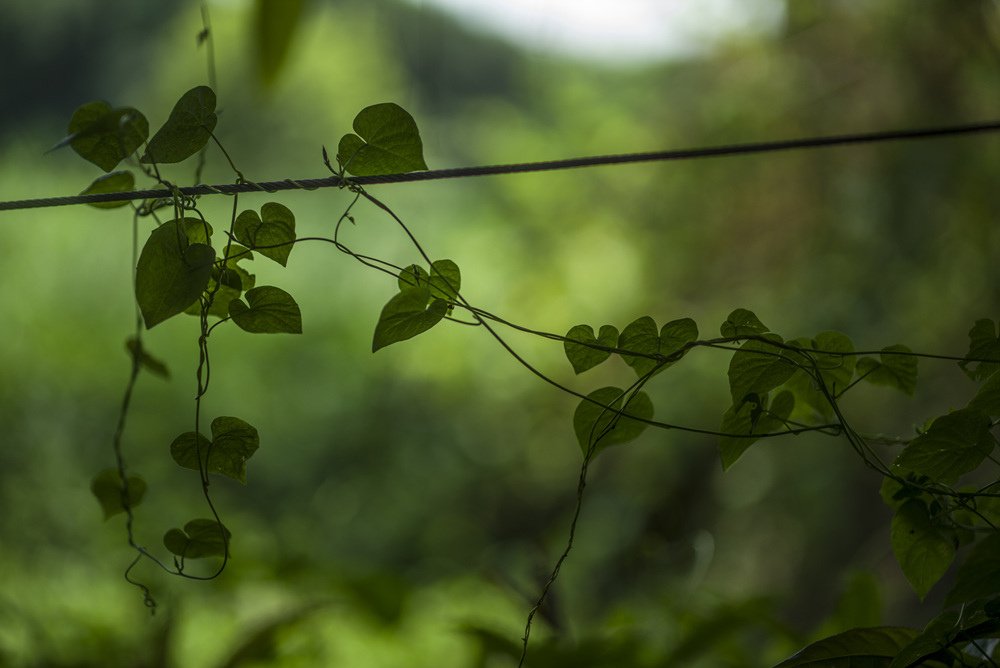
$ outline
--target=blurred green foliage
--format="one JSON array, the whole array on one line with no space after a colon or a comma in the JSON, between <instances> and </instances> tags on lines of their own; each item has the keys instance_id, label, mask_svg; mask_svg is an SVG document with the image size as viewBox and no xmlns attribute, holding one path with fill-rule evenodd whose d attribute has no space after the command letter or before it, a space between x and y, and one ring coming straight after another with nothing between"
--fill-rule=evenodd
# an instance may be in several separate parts
<instances>
[{"instance_id":1,"label":"blurred green foliage","mask_svg":"<svg viewBox=\"0 0 1000 668\"><path fill-rule=\"evenodd\" d=\"M232 570L207 586L142 573L162 594L162 614L152 620L120 575L127 562L119 516L106 522L88 487L95 472L110 466L110 439L129 364L121 346L133 319L129 218L124 212L75 208L6 213L0 219L0 303L7 334L0 350L0 500L0 664L15 666L505 666L522 631L523 618L565 537L580 459L571 418L575 400L550 392L477 331L444 326L405 345L368 355L379 308L397 289L323 249L302 245L281 281L301 305L303 336L293 342L220 331L213 358L212 415L253 414L261 439L249 488L221 481L214 488L235 537ZM561 332L577 322L628 323L643 312L713 324L745 304L780 331L842 330L864 349L902 340L913 349L963 354L970 321L995 316L1000 299L994 175L1000 155L997 138L973 138L379 188L433 253L463 266L463 290L492 311L533 327ZM996 116L999 14L987 0L836 3L788 0L780 31L733 40L706 56L627 68L569 61L478 35L428 8L393 1L306 3L283 68L269 87L260 86L254 14L239 2L211 5L218 73L220 135L249 179L322 175L320 145L333 146L358 108L394 99L419 119L426 157L433 168L939 124ZM770 666L809 640L863 624L919 625L937 611L942 590L919 604L894 563L877 477L864 469L841 440L806 437L760 442L723 476L714 440L648 429L636 444L606 452L594 467L576 546L537 628L537 666ZM0 36L10 46L1 80L10 104L0 109L0 181L4 200L79 192L98 175L92 167L43 151L62 135L71 110L96 98L149 110L150 127L160 127L180 92L205 82L205 53L195 45L201 22L196 3L102 2L17 2L6 5ZM196 484L167 457L175 433L189 429L197 326L180 316L150 332L143 344L172 370L170 381L142 377L125 437L130 464L150 483L139 517L140 542L153 546L178 517L197 516ZM971 390L955 365L923 366L924 383L912 399L874 392L844 406L864 430L908 435L927 415L966 403ZM715 426L728 398L725 355L704 352L648 387L662 419ZM416 260L378 211L359 209L350 244L406 266ZM346 203L346 192L288 194L299 234L329 230ZM512 341L548 374L574 384L559 344L512 336ZM210 184L230 177L216 154L202 176ZM579 390L617 377L602 367ZM256 262L259 281L278 269ZM228 216L225 200L204 206Z\"/></svg>"}]
</instances>

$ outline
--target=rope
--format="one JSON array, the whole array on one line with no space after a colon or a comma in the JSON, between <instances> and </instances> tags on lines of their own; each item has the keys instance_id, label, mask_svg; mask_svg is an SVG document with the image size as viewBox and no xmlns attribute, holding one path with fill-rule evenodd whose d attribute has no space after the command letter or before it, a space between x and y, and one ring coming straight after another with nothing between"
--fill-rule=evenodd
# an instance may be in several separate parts
<instances>
[{"instance_id":1,"label":"rope","mask_svg":"<svg viewBox=\"0 0 1000 668\"><path fill-rule=\"evenodd\" d=\"M1000 131L1000 121L984 122L941 127L848 134L675 150L583 157L548 161L432 170L399 174L355 177L345 179L335 176L318 179L306 179L181 187L177 190L185 196L244 193L258 191L269 193L288 190L311 190L330 187L343 187L351 183L363 186L382 184L427 181L466 177L537 172L596 166L658 161L669 161L763 153L904 140L912 140ZM0 202L0 211L146 199L171 198L174 194L170 189L152 189L127 192L107 193Z\"/></svg>"}]
</instances>

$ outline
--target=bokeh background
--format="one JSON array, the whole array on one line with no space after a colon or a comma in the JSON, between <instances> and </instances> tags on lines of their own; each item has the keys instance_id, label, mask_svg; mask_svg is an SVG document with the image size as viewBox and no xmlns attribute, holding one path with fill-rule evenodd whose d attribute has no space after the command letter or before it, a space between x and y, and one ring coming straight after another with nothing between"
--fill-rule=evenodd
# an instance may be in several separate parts
<instances>
[{"instance_id":1,"label":"bokeh background","mask_svg":"<svg viewBox=\"0 0 1000 668\"><path fill-rule=\"evenodd\" d=\"M212 484L222 516L234 535L230 569L210 584L178 580L144 565L137 572L160 601L155 618L120 575L130 560L121 515L106 522L88 487L94 472L112 465L111 438L130 363L123 346L134 316L130 286L131 230L129 211L76 207L0 213L0 500L0 664L12 666L511 666L528 610L566 538L581 457L570 423L576 401L539 382L479 329L446 324L410 342L370 354L372 327L395 285L322 244L296 246L286 270L258 257L257 282L276 284L296 296L304 316L302 336L254 336L223 326L213 336L213 376L206 415L237 415L256 425L263 439L244 487L224 479ZM219 136L249 179L322 177L321 145L334 146L361 107L394 100L416 116L431 167L463 166L957 123L1000 117L1000 9L994 0L835 1L681 2L659 45L638 9L626 7L580 41L556 19L479 18L472 4L368 0L307 1L286 60L269 86L260 79L253 2L209 2L218 76ZM900 342L919 350L963 355L973 320L997 315L1000 138L987 136L371 188L405 219L434 257L454 259L463 269L463 292L473 303L525 326L562 333L576 324L693 317L710 337L732 309L746 306L786 337L839 329L866 350ZM814 638L859 624L921 625L936 612L944 584L919 603L893 562L878 482L841 439L805 436L761 442L723 475L712 438L650 430L633 444L605 452L594 465L575 549L536 628L535 666L765 666ZM138 107L157 128L182 92L207 80L198 2L5 0L0 32L0 199L76 194L100 173L66 149L46 155L78 105L96 99ZM184 315L149 331L145 345L171 368L172 380L141 376L124 441L131 471L145 477L150 491L137 512L139 542L159 550L163 531L205 514L197 476L172 464L168 444L192 423L197 325ZM927 418L966 403L973 389L952 363L921 363L921 386L914 398L860 386L844 407L862 432L907 435ZM725 354L695 354L648 386L660 419L714 429L728 404ZM510 343L543 371L581 391L630 382L633 372L617 360L575 379L558 344L508 332ZM241 209L277 199L294 210L300 235L328 235L348 196L332 191L241 196ZM362 205L345 240L359 250L405 265L418 258L384 214ZM201 206L211 220L228 221L230 200L205 197ZM205 181L231 181L223 157L211 152ZM171 178L189 183L193 166L180 165ZM618 3L582 2L578 13Z\"/></svg>"}]
</instances>

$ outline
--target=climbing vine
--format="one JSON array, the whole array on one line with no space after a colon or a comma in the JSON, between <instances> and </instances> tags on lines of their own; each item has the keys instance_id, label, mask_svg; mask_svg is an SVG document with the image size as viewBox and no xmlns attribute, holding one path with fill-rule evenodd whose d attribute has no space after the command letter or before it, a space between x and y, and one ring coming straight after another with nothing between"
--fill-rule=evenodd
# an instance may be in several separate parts
<instances>
[{"instance_id":1,"label":"climbing vine","mask_svg":"<svg viewBox=\"0 0 1000 668\"><path fill-rule=\"evenodd\" d=\"M473 304L462 292L462 271L454 261L430 253L399 214L352 178L426 171L418 125L407 111L390 102L362 108L332 157L323 149L323 162L351 198L326 237L297 236L295 214L283 204L272 200L257 209L241 209L238 193L217 192L233 198L229 219L209 221L199 207L200 197L184 194L164 168L196 158L199 175L206 152L214 146L232 170L234 185L251 185L214 132L218 123L214 87L198 86L181 95L163 125L152 136L145 116L138 109L91 101L74 111L62 143L105 172L82 192L86 194L131 193L139 174L172 194L167 197L93 204L101 208L132 207L136 328L125 344L132 364L112 444L115 466L95 474L91 487L107 518L124 513L127 542L135 554L124 577L141 590L146 605L155 610L155 593L132 573L144 559L181 578L213 579L227 567L234 538L211 494L213 477L224 476L246 484L248 463L262 443L251 416L214 415L211 410L212 334L220 327L234 327L251 334L301 334L304 318L293 296L277 285L259 285L243 264L258 255L285 268L297 244L322 242L395 283L399 291L382 306L372 336L372 353L423 334L445 322L474 326L496 341L529 373L580 400L570 418L581 455L575 508L565 543L526 618L518 664L526 665L532 625L575 542L591 465L610 448L632 442L649 427L713 435L717 440L722 466L728 470L756 441L815 432L846 442L864 465L881 475L881 497L894 514L889 539L901 570L921 600L952 569L955 577L941 613L922 630L900 627L857 628L811 644L779 666L861 665L910 666L998 665L995 639L1000 638L1000 480L996 475L996 429L1000 415L1000 337L994 319L976 320L963 355L924 354L896 342L876 350L858 350L847 334L831 331L787 338L771 330L752 310L737 308L708 336L692 318L680 317L660 326L652 315L624 324L575 324L564 334L533 330ZM162 548L139 545L134 534L134 510L148 493L146 480L130 471L124 445L127 416L139 373L169 376L168 368L143 345L143 333L174 317L196 319L195 399L192 414L179 418L179 433L168 448L176 465L197 473L205 505L204 516L183 520L163 533ZM845 394L882 387L911 396L917 387L921 360L957 363L971 381L965 406L928 419L913 435L877 437L858 432L841 406ZM719 406L719 425L672 424L655 419L655 405L644 389L651 380L696 354L728 354L729 406ZM617 355L634 374L616 384L580 392L546 375L515 350L503 333L510 328L561 344L572 371L582 375ZM357 224L361 202L392 220L411 245L414 262L404 267L355 250L345 240L346 224ZM896 449L888 460L875 445Z\"/></svg>"}]
</instances>

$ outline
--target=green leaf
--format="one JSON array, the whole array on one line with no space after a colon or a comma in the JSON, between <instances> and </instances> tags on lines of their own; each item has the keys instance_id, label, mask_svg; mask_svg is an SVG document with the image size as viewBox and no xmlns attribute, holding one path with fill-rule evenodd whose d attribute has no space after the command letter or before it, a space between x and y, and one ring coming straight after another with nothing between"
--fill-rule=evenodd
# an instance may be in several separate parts
<instances>
[{"instance_id":1,"label":"green leaf","mask_svg":"<svg viewBox=\"0 0 1000 668\"><path fill-rule=\"evenodd\" d=\"M748 399L732 406L724 413L720 429L723 434L748 434L744 437L726 435L720 438L719 447L723 469L728 470L749 447L758 440L761 435L777 431L785 427L785 422L793 410L795 401L792 393L786 390L779 393L767 408L766 397L757 397L753 400Z\"/></svg>"},{"instance_id":2,"label":"green leaf","mask_svg":"<svg viewBox=\"0 0 1000 668\"><path fill-rule=\"evenodd\" d=\"M658 334L655 321L650 316L642 316L626 326L619 336L618 347L638 353L667 357L677 352L690 342L697 340L698 332L696 323L690 318L679 319L666 323ZM622 353L621 358L635 370L639 378L655 370L657 374L672 365L676 360L668 362L647 357Z\"/></svg>"},{"instance_id":3,"label":"green leaf","mask_svg":"<svg viewBox=\"0 0 1000 668\"><path fill-rule=\"evenodd\" d=\"M168 380L170 376L169 370L163 362L150 355L144 348L139 340L134 337L129 337L126 341L126 348L132 358L137 359L140 365L152 374Z\"/></svg>"},{"instance_id":4,"label":"green leaf","mask_svg":"<svg viewBox=\"0 0 1000 668\"><path fill-rule=\"evenodd\" d=\"M97 178L84 190L79 194L83 195L128 192L134 189L135 182L134 175L128 170L111 172ZM96 208L108 209L121 207L127 205L128 201L99 202L92 202L88 204Z\"/></svg>"},{"instance_id":5,"label":"green leaf","mask_svg":"<svg viewBox=\"0 0 1000 668\"><path fill-rule=\"evenodd\" d=\"M236 239L249 248L285 266L295 240L295 217L289 209L279 203L269 202L262 205L260 216L254 210L246 210L237 217L234 226L234 232Z\"/></svg>"},{"instance_id":6,"label":"green leaf","mask_svg":"<svg viewBox=\"0 0 1000 668\"><path fill-rule=\"evenodd\" d=\"M840 332L829 331L818 334L811 342L809 356L815 364L814 368L809 361L803 360L804 365L817 369L826 387L834 394L838 391L849 385L854 375L856 361L854 355L836 353L853 353L854 347L850 338Z\"/></svg>"},{"instance_id":7,"label":"green leaf","mask_svg":"<svg viewBox=\"0 0 1000 668\"><path fill-rule=\"evenodd\" d=\"M117 468L110 468L100 471L92 480L90 489L102 507L105 521L118 513L124 512L122 479ZM141 503L147 489L147 485L143 479L137 476L128 476L128 495L129 505L133 508Z\"/></svg>"},{"instance_id":8,"label":"green leaf","mask_svg":"<svg viewBox=\"0 0 1000 668\"><path fill-rule=\"evenodd\" d=\"M918 359L910 355L912 351L905 345L898 344L883 348L880 354L880 361L867 357L860 358L857 363L857 373L867 381L874 384L893 387L909 395L914 394L918 373Z\"/></svg>"},{"instance_id":9,"label":"green leaf","mask_svg":"<svg viewBox=\"0 0 1000 668\"><path fill-rule=\"evenodd\" d=\"M921 499L910 499L900 506L892 520L891 531L891 543L894 554L904 574L922 601L934 584L939 581L951 565L955 555L955 545L939 529L930 518L927 505Z\"/></svg>"},{"instance_id":10,"label":"green leaf","mask_svg":"<svg viewBox=\"0 0 1000 668\"><path fill-rule=\"evenodd\" d=\"M787 356L786 350L757 339L747 341L734 354L729 366L728 374L733 404L739 404L750 394L762 395L781 385L795 373L797 366ZM766 337L776 343L781 343L781 337L771 334Z\"/></svg>"},{"instance_id":11,"label":"green leaf","mask_svg":"<svg viewBox=\"0 0 1000 668\"><path fill-rule=\"evenodd\" d=\"M977 410L994 417L1000 416L1000 374L993 374L983 384L975 396L968 404L969 409Z\"/></svg>"},{"instance_id":12,"label":"green leaf","mask_svg":"<svg viewBox=\"0 0 1000 668\"><path fill-rule=\"evenodd\" d=\"M245 331L253 333L287 333L298 334L302 332L301 315L299 307L289 294L279 288L271 286L262 286L248 290L245 295L248 305L237 298L229 301L229 312L234 323Z\"/></svg>"},{"instance_id":13,"label":"green leaf","mask_svg":"<svg viewBox=\"0 0 1000 668\"><path fill-rule=\"evenodd\" d=\"M972 362L976 359L991 359L1000 360L1000 339L997 335L997 328L993 320L987 319L981 319L976 321L974 325L969 331L970 347L965 359L959 363L960 368L972 379L977 381L986 379L1000 368L1000 363L992 362Z\"/></svg>"},{"instance_id":14,"label":"green leaf","mask_svg":"<svg viewBox=\"0 0 1000 668\"><path fill-rule=\"evenodd\" d=\"M176 528L171 529L164 534L163 542L165 547L176 556L186 559L202 558L212 556L226 556L227 546L231 538L231 532L220 523L211 519L194 519L185 524L183 531Z\"/></svg>"},{"instance_id":15,"label":"green leaf","mask_svg":"<svg viewBox=\"0 0 1000 668\"><path fill-rule=\"evenodd\" d=\"M450 301L456 301L461 287L461 276L459 268L453 261L445 259L432 262L429 279L430 287L430 294L432 299L442 299Z\"/></svg>"},{"instance_id":16,"label":"green leaf","mask_svg":"<svg viewBox=\"0 0 1000 668\"><path fill-rule=\"evenodd\" d=\"M197 299L207 286L215 259L215 251L207 242L207 234L211 234L211 227L206 230L207 224L198 219L187 218L167 222L152 231L141 252L136 269L136 296L146 327L151 328L157 324L183 311Z\"/></svg>"},{"instance_id":17,"label":"green leaf","mask_svg":"<svg viewBox=\"0 0 1000 668\"><path fill-rule=\"evenodd\" d=\"M974 600L994 596L1000 593L1000 534L992 533L976 543L957 571L955 584L946 596L945 605L950 606L968 603Z\"/></svg>"},{"instance_id":18,"label":"green leaf","mask_svg":"<svg viewBox=\"0 0 1000 668\"><path fill-rule=\"evenodd\" d=\"M720 332L723 337L730 338L740 338L748 336L764 334L770 330L762 323L752 311L740 308L733 311L722 324L720 328Z\"/></svg>"},{"instance_id":19,"label":"green leaf","mask_svg":"<svg viewBox=\"0 0 1000 668\"><path fill-rule=\"evenodd\" d=\"M422 154L422 143L417 126L411 115L394 103L383 103L364 108L354 119L353 126L356 134L346 134L339 142L337 160L343 170L356 176L363 176L402 173L428 169Z\"/></svg>"},{"instance_id":20,"label":"green leaf","mask_svg":"<svg viewBox=\"0 0 1000 668\"><path fill-rule=\"evenodd\" d=\"M932 423L927 431L916 438L901 452L895 464L916 473L926 475L934 480L946 483L954 482L960 475L976 468L993 450L996 441L989 431L991 423L989 418L980 411L966 408L939 417Z\"/></svg>"},{"instance_id":21,"label":"green leaf","mask_svg":"<svg viewBox=\"0 0 1000 668\"><path fill-rule=\"evenodd\" d=\"M821 668L887 668L895 655L918 635L918 630L902 627L873 627L852 629L818 641L807 646L788 659L779 664L774 668L794 668L798 667Z\"/></svg>"},{"instance_id":22,"label":"green leaf","mask_svg":"<svg viewBox=\"0 0 1000 668\"><path fill-rule=\"evenodd\" d=\"M245 484L246 480L246 462L255 453L259 446L259 437L256 429L242 420L232 417L219 417L212 421L211 430L214 437L211 441L203 435L192 432L183 433L173 441L170 448L172 458L181 467L199 471L203 469L208 473L224 475Z\"/></svg>"},{"instance_id":23,"label":"green leaf","mask_svg":"<svg viewBox=\"0 0 1000 668\"><path fill-rule=\"evenodd\" d=\"M610 357L611 352L607 350L601 350L590 347L586 344L605 346L609 348L616 347L619 336L618 329L611 325L605 325L600 328L599 336L595 337L592 327L588 325L576 325L567 332L564 343L564 350L567 358L577 374L584 372L602 363Z\"/></svg>"},{"instance_id":24,"label":"green leaf","mask_svg":"<svg viewBox=\"0 0 1000 668\"><path fill-rule=\"evenodd\" d=\"M427 270L420 266L414 264L403 269L398 276L397 282L400 292L414 288L424 288L428 287L430 278Z\"/></svg>"},{"instance_id":25,"label":"green leaf","mask_svg":"<svg viewBox=\"0 0 1000 668\"><path fill-rule=\"evenodd\" d=\"M954 665L955 655L946 649L964 646L970 641L979 638L995 637L1000 624L977 605L968 605L959 610L947 610L930 621L915 639L903 648L890 665L890 668L946 667Z\"/></svg>"},{"instance_id":26,"label":"green leaf","mask_svg":"<svg viewBox=\"0 0 1000 668\"><path fill-rule=\"evenodd\" d=\"M53 148L58 148L68 143L77 154L107 172L115 168L120 162L138 149L149 135L148 123L143 115L132 107L112 108L106 102L98 101L85 104L75 110L68 126L68 137Z\"/></svg>"},{"instance_id":27,"label":"green leaf","mask_svg":"<svg viewBox=\"0 0 1000 668\"><path fill-rule=\"evenodd\" d=\"M590 450L591 444L596 439L597 444L593 456L608 446L626 443L638 437L649 426L641 420L652 420L654 412L652 402L644 392L638 392L631 397L622 410L623 389L608 386L598 389L587 395L588 398L610 408L606 409L587 400L581 400L574 413L573 426L581 449L585 456ZM634 417L619 417L619 410Z\"/></svg>"},{"instance_id":28,"label":"green leaf","mask_svg":"<svg viewBox=\"0 0 1000 668\"><path fill-rule=\"evenodd\" d=\"M271 0L257 0L254 4L254 55L260 80L267 86L272 85L285 62L288 52L299 24L305 0L282 0L278 2Z\"/></svg>"},{"instance_id":29,"label":"green leaf","mask_svg":"<svg viewBox=\"0 0 1000 668\"><path fill-rule=\"evenodd\" d=\"M448 304L444 300L438 299L433 300L428 308L430 297L430 287L407 289L394 296L382 309L373 337L372 352L394 343L412 338L428 330L440 321L447 312Z\"/></svg>"},{"instance_id":30,"label":"green leaf","mask_svg":"<svg viewBox=\"0 0 1000 668\"><path fill-rule=\"evenodd\" d=\"M188 91L178 100L165 123L149 141L145 152L141 158L142 163L176 163L184 160L201 150L208 142L217 123L216 109L216 97L214 91L206 86L198 86Z\"/></svg>"}]
</instances>

